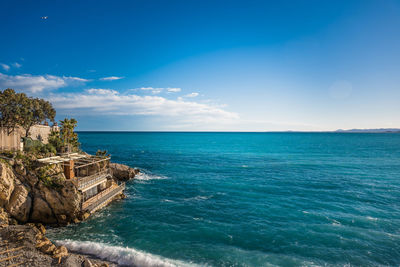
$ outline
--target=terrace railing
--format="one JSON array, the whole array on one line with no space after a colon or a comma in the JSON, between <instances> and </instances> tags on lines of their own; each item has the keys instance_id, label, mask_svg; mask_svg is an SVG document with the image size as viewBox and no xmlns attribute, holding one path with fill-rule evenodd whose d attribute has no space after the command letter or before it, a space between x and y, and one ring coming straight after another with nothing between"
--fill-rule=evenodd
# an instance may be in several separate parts
<instances>
[{"instance_id":1,"label":"terrace railing","mask_svg":"<svg viewBox=\"0 0 400 267\"><path fill-rule=\"evenodd\" d=\"M113 198L119 194L121 194L125 188L125 183L121 183L120 185L115 185L101 192L93 197L82 203L82 210L85 210L91 213L103 207L109 203Z\"/></svg>"},{"instance_id":2,"label":"terrace railing","mask_svg":"<svg viewBox=\"0 0 400 267\"><path fill-rule=\"evenodd\" d=\"M107 169L88 176L80 177L76 177L78 186L78 189L81 190L89 188L100 181L104 180L111 176L111 170L109 169Z\"/></svg>"}]
</instances>

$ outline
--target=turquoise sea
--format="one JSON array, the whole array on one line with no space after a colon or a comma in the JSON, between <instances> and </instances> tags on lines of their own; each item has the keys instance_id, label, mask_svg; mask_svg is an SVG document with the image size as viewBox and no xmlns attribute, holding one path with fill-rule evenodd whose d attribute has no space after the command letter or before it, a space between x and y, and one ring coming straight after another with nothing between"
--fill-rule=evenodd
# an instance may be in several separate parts
<instances>
[{"instance_id":1,"label":"turquoise sea","mask_svg":"<svg viewBox=\"0 0 400 267\"><path fill-rule=\"evenodd\" d=\"M75 250L93 254L127 266L356 266L400 266L400 134L336 133L178 133L80 132L79 136L83 150L93 154L99 149L107 149L112 156L113 161L140 168L143 172L137 179L128 183L126 191L127 199L113 203L83 223L49 231L50 238Z\"/></svg>"}]
</instances>

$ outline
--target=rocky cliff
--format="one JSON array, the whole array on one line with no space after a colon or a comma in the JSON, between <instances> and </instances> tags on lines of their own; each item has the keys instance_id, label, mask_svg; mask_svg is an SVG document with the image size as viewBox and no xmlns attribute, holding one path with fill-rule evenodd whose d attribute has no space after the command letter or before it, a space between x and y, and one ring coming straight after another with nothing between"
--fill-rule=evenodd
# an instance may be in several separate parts
<instances>
[{"instance_id":1,"label":"rocky cliff","mask_svg":"<svg viewBox=\"0 0 400 267\"><path fill-rule=\"evenodd\" d=\"M80 207L81 195L75 186L71 181L67 181L61 172L60 167L54 166L44 169L39 167L31 166L27 167L21 159L7 161L3 159L0 163L0 208L9 214L11 222L15 220L20 223L24 223L29 221L50 224L65 224L78 221L80 217ZM49 173L55 174L49 177Z\"/></svg>"},{"instance_id":2,"label":"rocky cliff","mask_svg":"<svg viewBox=\"0 0 400 267\"><path fill-rule=\"evenodd\" d=\"M8 261L7 265L24 263L24 266L64 266L73 267L84 266L97 267L116 266L115 264L94 258L89 255L83 255L68 252L67 248L63 246L57 246L45 236L46 228L41 224L62 225L79 221L87 218L87 214L81 214L80 205L82 196L73 182L65 178L61 166L54 165L48 166L40 166L32 155L18 155L11 158L0 157L0 243L7 244L6 250L15 252ZM110 163L110 167L115 180L125 181L134 178L140 171L121 164Z\"/></svg>"},{"instance_id":3,"label":"rocky cliff","mask_svg":"<svg viewBox=\"0 0 400 267\"><path fill-rule=\"evenodd\" d=\"M32 222L56 225L65 225L72 222L78 222L83 219L87 218L87 214L82 214L80 207L82 195L72 181L66 179L63 173L62 167L58 165L52 165L40 166L32 155L20 155L8 159L0 158L0 224L11 224ZM114 179L124 181L130 180L139 173L139 169L134 169L122 164L110 163L110 167L112 171Z\"/></svg>"},{"instance_id":4,"label":"rocky cliff","mask_svg":"<svg viewBox=\"0 0 400 267\"><path fill-rule=\"evenodd\" d=\"M126 165L115 163L110 163L110 168L112 172L113 177L118 180L121 181L126 181L132 179L141 172L136 168L132 168Z\"/></svg>"}]
</instances>

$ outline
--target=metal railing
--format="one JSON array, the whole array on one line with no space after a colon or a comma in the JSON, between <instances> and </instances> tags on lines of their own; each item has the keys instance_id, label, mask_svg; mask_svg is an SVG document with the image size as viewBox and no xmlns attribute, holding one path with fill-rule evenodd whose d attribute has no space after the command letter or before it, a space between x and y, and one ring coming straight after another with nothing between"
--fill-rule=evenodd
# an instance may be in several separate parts
<instances>
[{"instance_id":1,"label":"metal railing","mask_svg":"<svg viewBox=\"0 0 400 267\"><path fill-rule=\"evenodd\" d=\"M109 188L101 192L93 197L82 203L82 210L85 210L91 212L91 213L100 208L105 206L107 204L117 195L121 193L122 193L125 188L125 183L121 183L120 185L117 185Z\"/></svg>"},{"instance_id":2,"label":"metal railing","mask_svg":"<svg viewBox=\"0 0 400 267\"><path fill-rule=\"evenodd\" d=\"M82 177L76 177L77 181L78 189L81 190L87 188L101 180L103 180L112 175L110 169L107 169L91 175Z\"/></svg>"}]
</instances>

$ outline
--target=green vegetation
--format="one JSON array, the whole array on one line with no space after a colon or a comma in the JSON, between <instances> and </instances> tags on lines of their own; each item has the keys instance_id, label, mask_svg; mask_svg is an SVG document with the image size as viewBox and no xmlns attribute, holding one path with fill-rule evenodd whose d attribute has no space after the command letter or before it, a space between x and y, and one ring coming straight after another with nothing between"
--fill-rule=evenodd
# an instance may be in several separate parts
<instances>
[{"instance_id":1,"label":"green vegetation","mask_svg":"<svg viewBox=\"0 0 400 267\"><path fill-rule=\"evenodd\" d=\"M110 153L109 155L107 150L102 151L104 150L99 150L96 152L96 156L102 157L106 158L104 157L110 157Z\"/></svg>"},{"instance_id":2,"label":"green vegetation","mask_svg":"<svg viewBox=\"0 0 400 267\"><path fill-rule=\"evenodd\" d=\"M66 152L74 152L78 150L80 145L78 141L78 136L74 131L74 130L77 125L77 121L73 118L69 119L65 118L64 120L60 121L61 128L60 133L60 137L66 150Z\"/></svg>"},{"instance_id":3,"label":"green vegetation","mask_svg":"<svg viewBox=\"0 0 400 267\"><path fill-rule=\"evenodd\" d=\"M24 142L24 149L26 152L30 152L36 154L54 155L55 153L56 155L57 151L56 147L49 143L47 144L43 144L41 141L37 140L32 140L31 138L25 137L23 138Z\"/></svg>"},{"instance_id":4,"label":"green vegetation","mask_svg":"<svg viewBox=\"0 0 400 267\"><path fill-rule=\"evenodd\" d=\"M51 103L43 99L29 97L23 93L17 93L12 89L7 89L0 92L0 121L3 127L8 128L8 133L12 133L18 126L22 127L25 131L25 136L28 137L30 128L35 124L39 124L48 120L54 123L56 112Z\"/></svg>"},{"instance_id":5,"label":"green vegetation","mask_svg":"<svg viewBox=\"0 0 400 267\"><path fill-rule=\"evenodd\" d=\"M60 175L62 173L54 173L54 171L51 165L45 165L47 166L43 166L38 169L37 170L37 174L38 178L42 181L45 186L52 188L58 189L63 187L63 180Z\"/></svg>"},{"instance_id":6,"label":"green vegetation","mask_svg":"<svg viewBox=\"0 0 400 267\"><path fill-rule=\"evenodd\" d=\"M78 141L78 137L74 130L78 122L73 118L60 121L61 128L60 132L56 131L52 131L48 139L50 143L44 144L37 140L32 140L29 136L29 130L34 125L49 121L54 123L56 112L51 103L43 99L29 97L23 93L17 93L12 89L7 89L0 92L0 120L1 126L6 128L9 135L19 127L23 128L25 132L24 143L24 149L27 153L50 155L55 154L58 152L78 152L80 145Z\"/></svg>"}]
</instances>

